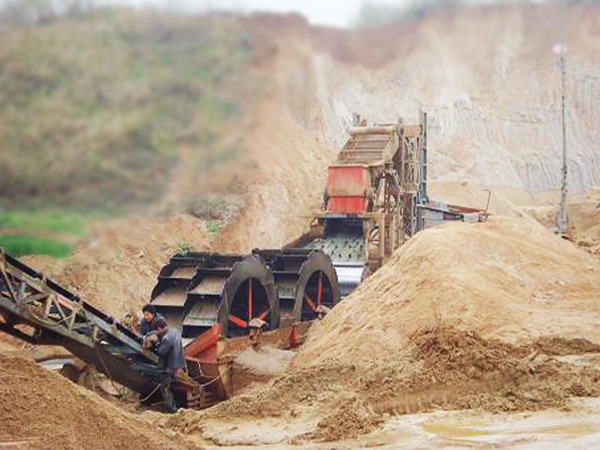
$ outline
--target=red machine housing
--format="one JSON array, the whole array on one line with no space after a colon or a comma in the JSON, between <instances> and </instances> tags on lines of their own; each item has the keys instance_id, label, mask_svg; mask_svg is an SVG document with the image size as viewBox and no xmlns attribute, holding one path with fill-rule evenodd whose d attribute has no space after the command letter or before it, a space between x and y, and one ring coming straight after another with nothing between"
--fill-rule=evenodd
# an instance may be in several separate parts
<instances>
[{"instance_id":1,"label":"red machine housing","mask_svg":"<svg viewBox=\"0 0 600 450\"><path fill-rule=\"evenodd\" d=\"M369 204L368 195L368 191L371 185L370 173L367 165L331 165L328 170L327 189L327 212L332 213L351 213L358 214L366 212Z\"/></svg>"}]
</instances>

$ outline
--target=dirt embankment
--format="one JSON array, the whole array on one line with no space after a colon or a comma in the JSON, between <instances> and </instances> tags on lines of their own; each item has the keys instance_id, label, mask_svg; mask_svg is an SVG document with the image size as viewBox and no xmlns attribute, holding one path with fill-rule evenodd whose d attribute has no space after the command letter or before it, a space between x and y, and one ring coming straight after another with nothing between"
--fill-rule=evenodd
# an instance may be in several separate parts
<instances>
[{"instance_id":1,"label":"dirt embankment","mask_svg":"<svg viewBox=\"0 0 600 450\"><path fill-rule=\"evenodd\" d=\"M429 112L429 169L431 198L483 209L489 188L492 192L490 212L506 215L526 215L528 205L550 207L556 203L555 189L560 185L560 86L555 56L550 50L557 41L558 23L566 29L571 65L567 87L572 103L573 124L569 132L573 157L569 165L570 192L581 192L600 181L600 172L593 151L599 113L592 106L598 87L593 60L600 50L596 41L588 38L600 34L595 7L565 7L554 5L510 5L478 9L445 11L410 24L400 23L369 31L336 30L309 26L298 17L253 16L247 22L260 56L258 63L266 81L263 99L253 111L252 123L243 141L244 155L220 175L229 190L243 190L246 203L239 216L220 233L214 249L240 251L262 246L279 246L300 234L319 202L327 167L344 143L353 112L374 121L390 121L402 115L408 122L416 122L420 109Z\"/></svg>"},{"instance_id":2,"label":"dirt embankment","mask_svg":"<svg viewBox=\"0 0 600 450\"><path fill-rule=\"evenodd\" d=\"M420 109L429 113L429 175L434 199L460 203L479 208L486 204L486 189L492 189L491 211L501 214L521 214L523 206L555 204L556 198L551 192L559 188L561 175L560 78L556 56L550 51L557 41L565 39L569 49L567 91L569 98L569 188L571 193L580 193L599 182L600 178L594 131L598 126L597 95L600 87L594 60L600 51L599 40L589 38L600 35L596 6L538 5L508 5L466 10L447 10L410 24L400 23L369 31L356 31L313 28L296 21L287 33L265 26L278 40L266 71L274 85L270 97L277 105L256 116L258 126L252 134L267 136L272 129L294 137L294 141L281 139L277 146L280 153L286 154L298 143L301 150L305 145L294 136L297 129L338 150L343 144L353 112L374 121L390 121L402 115L409 122L416 121ZM300 176L293 171L284 175L292 179L291 188ZM289 191L285 186L280 191L287 197Z\"/></svg>"},{"instance_id":3,"label":"dirt embankment","mask_svg":"<svg viewBox=\"0 0 600 450\"><path fill-rule=\"evenodd\" d=\"M156 449L190 449L194 447L172 432L158 428L123 410L82 387L23 358L0 355L0 395L2 399L0 406L0 441L10 448L31 449L51 449L78 450L83 448L92 449L131 449L135 448Z\"/></svg>"},{"instance_id":4,"label":"dirt embankment","mask_svg":"<svg viewBox=\"0 0 600 450\"><path fill-rule=\"evenodd\" d=\"M278 19L290 25L285 31L271 23L272 17L255 18L253 25L257 30L264 21L265 28L259 32L261 48L270 48L259 62L269 81L265 86L264 99L254 111L253 123L242 142L245 151L243 160L237 162L226 176L245 191L245 206L233 222L223 229L214 244L215 250L234 251L247 251L257 247L280 247L305 231L311 218L321 201L328 164L335 160L339 149L323 139L318 108L320 81L314 67L315 50L310 44L308 38L309 30L304 22L293 17ZM229 189L237 188L230 185Z\"/></svg>"},{"instance_id":5,"label":"dirt embankment","mask_svg":"<svg viewBox=\"0 0 600 450\"><path fill-rule=\"evenodd\" d=\"M485 188L511 188L530 193L558 189L561 177L560 76L556 55L551 51L556 42L563 42L569 47L567 91L569 102L569 188L571 193L580 193L599 182L600 176L594 133L600 116L593 106L597 101L599 81L595 75L595 61L600 49L597 37L600 33L597 7L543 4L539 5L508 5L483 8L448 10L431 15L411 25L397 24L360 35L324 30L314 34L315 47L323 52L313 67L319 72L322 90L332 94L320 99L325 135L332 139L343 137L343 118L353 111L375 120L386 120L401 115L413 118L420 108L429 113L430 181L459 182L467 181Z\"/></svg>"}]
</instances>

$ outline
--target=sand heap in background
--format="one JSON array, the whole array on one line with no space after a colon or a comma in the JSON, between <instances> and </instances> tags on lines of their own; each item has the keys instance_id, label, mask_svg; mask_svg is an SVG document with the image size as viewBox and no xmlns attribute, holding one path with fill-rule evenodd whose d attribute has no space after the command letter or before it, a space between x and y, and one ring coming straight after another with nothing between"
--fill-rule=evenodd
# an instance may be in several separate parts
<instances>
[{"instance_id":1,"label":"sand heap in background","mask_svg":"<svg viewBox=\"0 0 600 450\"><path fill-rule=\"evenodd\" d=\"M574 242L594 254L600 255L600 188L592 188L586 194L572 197L567 200L567 208L569 223L568 233L572 236ZM556 202L550 206L531 206L524 208L524 212L533 217L545 226L550 227L554 224L557 207Z\"/></svg>"},{"instance_id":2,"label":"sand heap in background","mask_svg":"<svg viewBox=\"0 0 600 450\"><path fill-rule=\"evenodd\" d=\"M569 218L572 223L572 233L577 242L582 245L587 246L600 244L600 188L595 188L588 191L586 195L575 197L568 202L568 212Z\"/></svg>"},{"instance_id":3,"label":"sand heap in background","mask_svg":"<svg viewBox=\"0 0 600 450\"><path fill-rule=\"evenodd\" d=\"M53 261L47 258L34 257L24 258L25 261L83 297L87 301L110 314L119 315L127 311L136 311L149 301L151 292L160 270L168 261L179 245L188 244L199 250L206 249L212 238L206 230L203 222L187 214L177 214L166 219L142 217L132 217L99 224L90 231L91 238L81 245L73 256L64 261Z\"/></svg>"},{"instance_id":4,"label":"sand heap in background","mask_svg":"<svg viewBox=\"0 0 600 450\"><path fill-rule=\"evenodd\" d=\"M29 449L116 449L179 449L192 447L181 438L155 427L83 388L74 384L60 375L49 371L23 358L0 355L0 396L3 400L0 404L0 441L4 443L21 442L21 444L14 444L14 448Z\"/></svg>"},{"instance_id":5,"label":"sand heap in background","mask_svg":"<svg viewBox=\"0 0 600 450\"><path fill-rule=\"evenodd\" d=\"M519 344L545 335L582 336L594 342L600 342L600 266L592 257L533 222L515 218L491 217L487 223L477 224L455 223L427 230L418 234L394 254L390 262L372 276L338 306L324 321L314 328L308 341L295 362L296 366L313 366L332 361L351 361L355 364L367 364L378 361L381 357L401 351L406 345L409 337L419 332L436 327L451 326L459 330L476 332L484 338L498 338L508 343Z\"/></svg>"}]
</instances>

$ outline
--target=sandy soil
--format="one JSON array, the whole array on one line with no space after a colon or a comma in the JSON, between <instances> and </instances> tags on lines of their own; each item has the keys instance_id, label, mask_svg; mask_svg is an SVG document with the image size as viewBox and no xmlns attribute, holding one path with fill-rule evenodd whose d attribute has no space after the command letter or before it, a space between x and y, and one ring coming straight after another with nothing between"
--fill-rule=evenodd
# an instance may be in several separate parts
<instances>
[{"instance_id":1,"label":"sandy soil","mask_svg":"<svg viewBox=\"0 0 600 450\"><path fill-rule=\"evenodd\" d=\"M600 236L600 188L592 188L583 195L573 196L568 199L567 206L569 225L568 232L575 243L594 254L599 254ZM554 205L546 206L529 206L524 208L524 211L544 225L549 227L553 224L555 219L556 209Z\"/></svg>"},{"instance_id":2,"label":"sandy soil","mask_svg":"<svg viewBox=\"0 0 600 450\"><path fill-rule=\"evenodd\" d=\"M568 409L553 409L531 412L490 413L479 410L438 410L424 413L397 415L385 415L381 426L372 432L356 438L334 443L329 442L304 444L290 443L285 440L285 434L297 432L299 427L283 421L278 422L265 418L259 423L237 423L234 418L227 427L223 424L214 424L215 434L229 435L231 445L217 445L210 439L211 433L206 430L204 438L198 441L206 449L226 448L233 450L269 449L274 450L316 449L321 450L346 450L364 448L379 448L389 450L424 448L459 448L482 449L499 448L536 450L550 448L562 448L585 449L594 448L600 437L600 399L576 398ZM276 443L260 444L269 441Z\"/></svg>"},{"instance_id":3,"label":"sandy soil","mask_svg":"<svg viewBox=\"0 0 600 450\"><path fill-rule=\"evenodd\" d=\"M439 330L415 337L405 358L390 357L369 371L340 366L298 371L277 378L269 385L203 412L183 411L167 419L159 418L158 423L181 432L201 444L237 447L278 444L277 448L330 448L319 443L334 442L342 448L357 448L356 440L367 443L370 436L385 435L390 423L410 423L412 414L444 410L474 410L494 421L493 416L485 411L498 415L497 423L501 423L509 412L546 410L554 408L563 411L578 410L578 405L571 397L599 397L598 347L581 340L563 340L561 346L569 355L554 355L541 340L530 346L516 347L494 341L486 341L473 334L460 333L455 330ZM407 436L397 435L395 445L415 443ZM431 428L437 423L434 415Z\"/></svg>"},{"instance_id":4,"label":"sandy soil","mask_svg":"<svg viewBox=\"0 0 600 450\"><path fill-rule=\"evenodd\" d=\"M175 434L155 427L137 417L122 410L118 407L84 388L76 385L58 374L49 371L28 360L22 358L0 355L0 394L2 398L0 409L0 445L9 448L32 449L80 449L84 448L105 449L129 449L136 448L159 449L186 449L194 447Z\"/></svg>"},{"instance_id":5,"label":"sandy soil","mask_svg":"<svg viewBox=\"0 0 600 450\"><path fill-rule=\"evenodd\" d=\"M268 101L261 106L258 113L260 119L246 138L245 143L249 156L248 166L244 182L248 193L246 197L244 208L234 221L223 229L213 246L214 250L227 251L249 251L253 248L273 248L280 247L304 232L321 199L327 166L337 155L337 149L325 145L298 126L289 117L289 113L281 103Z\"/></svg>"}]
</instances>

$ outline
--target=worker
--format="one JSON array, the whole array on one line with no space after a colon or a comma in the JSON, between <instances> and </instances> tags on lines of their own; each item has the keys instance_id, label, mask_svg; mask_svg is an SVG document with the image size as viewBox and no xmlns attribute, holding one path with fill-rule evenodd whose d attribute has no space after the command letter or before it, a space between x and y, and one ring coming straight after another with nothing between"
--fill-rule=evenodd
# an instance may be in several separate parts
<instances>
[{"instance_id":1,"label":"worker","mask_svg":"<svg viewBox=\"0 0 600 450\"><path fill-rule=\"evenodd\" d=\"M162 372L161 376L160 389L163 400L165 404L165 409L167 413L173 413L177 411L177 407L172 389L172 385L176 376L183 373L186 367L183 348L180 334L173 328L169 329L168 325L165 319L161 317L154 320L154 324L158 340L159 368Z\"/></svg>"},{"instance_id":2,"label":"worker","mask_svg":"<svg viewBox=\"0 0 600 450\"><path fill-rule=\"evenodd\" d=\"M155 306L147 303L142 309L143 318L141 320L139 326L139 333L143 339L143 347L144 349L156 351L158 344L158 338L156 334L156 322L159 318L164 320L164 317L158 313Z\"/></svg>"},{"instance_id":3,"label":"worker","mask_svg":"<svg viewBox=\"0 0 600 450\"><path fill-rule=\"evenodd\" d=\"M142 309L143 318L141 320L139 324L139 333L144 339L147 335L155 333L156 331L155 321L159 318L165 319L164 317L158 313L155 306L151 304L146 304Z\"/></svg>"}]
</instances>

